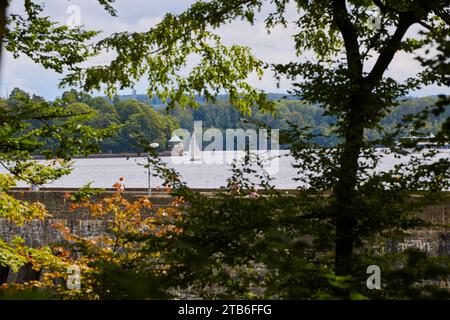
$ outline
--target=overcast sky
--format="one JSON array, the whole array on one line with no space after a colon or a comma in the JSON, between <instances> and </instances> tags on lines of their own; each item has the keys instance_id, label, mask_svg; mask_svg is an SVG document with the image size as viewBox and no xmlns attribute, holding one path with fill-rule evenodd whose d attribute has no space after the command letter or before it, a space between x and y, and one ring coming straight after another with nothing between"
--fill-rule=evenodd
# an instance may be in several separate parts
<instances>
[{"instance_id":1,"label":"overcast sky","mask_svg":"<svg viewBox=\"0 0 450 320\"><path fill-rule=\"evenodd\" d=\"M64 23L72 16L68 12L69 6L78 6L81 14L81 23L88 29L103 30L103 35L123 31L145 31L157 23L166 12L178 13L189 7L193 0L116 0L115 6L118 11L118 18L112 18L95 0L46 0L46 14ZM219 32L226 44L239 44L249 46L257 57L269 63L285 63L297 60L305 59L305 57L296 57L293 44L292 35L295 30L291 26L287 29L277 28L269 36L264 28L263 19L259 19L254 26L238 21L224 27ZM13 59L10 54L4 52L1 68L0 96L4 96L15 87L19 87L29 92L52 99L64 92L57 86L61 75L38 66L26 58ZM421 70L414 58L401 54L396 57L387 74L401 81ZM251 76L249 81L252 85L269 92L286 92L290 87L290 82L283 80L279 89L275 81L269 72L261 82ZM414 96L432 95L441 93L450 94L450 89L431 86L410 94ZM11 11L17 12L24 2L15 0L11 6ZM136 87L138 93L143 93L147 90L145 81L141 81ZM131 89L122 93L130 93Z\"/></svg>"}]
</instances>

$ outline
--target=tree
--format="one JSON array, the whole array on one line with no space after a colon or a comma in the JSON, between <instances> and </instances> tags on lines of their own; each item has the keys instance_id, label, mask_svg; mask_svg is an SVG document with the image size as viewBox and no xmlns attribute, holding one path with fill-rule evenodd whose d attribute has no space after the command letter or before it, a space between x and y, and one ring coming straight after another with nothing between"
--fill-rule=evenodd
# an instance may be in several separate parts
<instances>
[{"instance_id":1,"label":"tree","mask_svg":"<svg viewBox=\"0 0 450 320\"><path fill-rule=\"evenodd\" d=\"M151 105L134 100L123 100L115 103L114 107L119 117L118 121L122 124L122 128L118 132L114 150L116 152L142 152L146 150L151 142L158 142L164 150L173 131L178 125L176 120L169 115L157 112L153 109Z\"/></svg>"},{"instance_id":2,"label":"tree","mask_svg":"<svg viewBox=\"0 0 450 320\"><path fill-rule=\"evenodd\" d=\"M22 180L35 185L44 184L70 172L70 160L75 156L97 152L101 141L112 134L112 129L95 130L88 126L76 123L88 115L83 112L72 112L66 108L73 96L50 102L36 96L31 97L16 87L7 101L1 98L0 105L1 114L0 119L0 165L8 171L9 175L1 175L2 185L0 192L0 218L20 224L35 218L44 218L46 211L39 202L31 204L13 199L8 193L9 188L15 185L15 180ZM23 54L45 67L61 72L66 68L70 70L78 63L93 55L84 42L95 36L98 32L84 31L79 28L71 28L54 23L47 17L41 17L43 6L28 0L23 1L26 14L6 13L9 1L0 1L0 51L5 49L17 57ZM54 265L60 262L48 249L34 250L26 247L20 239L16 239L14 243L8 244L1 240L0 257L0 268L11 268L15 271L26 263L33 263L36 268L45 267L47 263ZM37 153L53 160L47 164L32 160ZM98 1L113 14L108 0Z\"/></svg>"},{"instance_id":3,"label":"tree","mask_svg":"<svg viewBox=\"0 0 450 320\"><path fill-rule=\"evenodd\" d=\"M167 298L172 295L165 291L166 287L163 282L168 271L173 267L171 263L160 258L160 252L163 248L165 238L172 233L176 234L180 232L175 223L183 218L180 208L183 203L183 199L176 199L163 207L156 206L145 196L130 201L120 191L107 195L100 189L95 189L85 186L76 192L66 194L66 200L71 202L71 210L84 210L94 219L103 220L109 229L102 236L85 238L75 234L63 224L56 224L52 227L60 232L65 242L53 245L53 251L59 252L59 256L52 259L59 263L52 262L51 255L45 251L41 255L39 263L47 262L41 281L34 281L23 284L12 284L4 286L3 296L21 297L18 293L39 288L46 298L81 299L158 299ZM63 268L70 265L82 271L82 286L75 290L69 290L61 280L67 280L67 274ZM141 238L153 238L152 245L142 241ZM37 251L26 252L31 255Z\"/></svg>"},{"instance_id":4,"label":"tree","mask_svg":"<svg viewBox=\"0 0 450 320\"><path fill-rule=\"evenodd\" d=\"M319 1L292 1L297 6L298 18L296 23L300 30L295 36L295 47L299 55L306 51L313 51L316 59L304 63L294 61L288 64L271 66L279 74L304 81L294 83L294 92L307 101L319 103L329 114L337 117L337 132L343 141L337 150L332 182L329 186L333 191L333 217L336 230L335 266L337 275L352 274L353 252L357 241L358 215L357 211L361 209L361 175L364 169L359 162L360 155L369 147L364 137L365 130L377 127L380 120L390 109L398 104L396 98L432 80L429 72L421 73L401 84L384 74L398 52L415 53L428 43L435 44L437 39L432 35L448 32L448 1L347 1L343 0ZM221 89L229 92L232 104L244 111L248 111L253 104L259 104L261 108L270 110L272 106L263 96L245 83L248 73L255 71L261 74L265 64L251 55L249 49L235 45L228 48L221 44L219 37L211 31L236 19L243 19L253 24L257 13L268 1L257 0L217 1L198 1L189 9L179 15L168 14L159 24L143 33L118 33L99 42L98 49L115 49L118 54L110 65L102 67L92 67L69 75L62 83L79 84L85 89L98 89L102 83L113 93L116 87L127 87L146 73L150 84L149 92L154 92L167 101L170 107L176 104L196 106L195 92L210 100L214 100L214 93ZM274 8L265 19L267 31L277 25L286 25L285 12L290 1L272 1ZM200 54L202 58L200 63L184 78L179 71L192 54ZM413 25L424 26L423 37L405 37ZM379 28L369 22L374 8L379 12ZM371 68L370 61L373 57L375 61Z\"/></svg>"},{"instance_id":5,"label":"tree","mask_svg":"<svg viewBox=\"0 0 450 320\"><path fill-rule=\"evenodd\" d=\"M420 127L423 114L419 114L417 119L409 118L392 132L384 132L379 125L381 118L398 105L397 98L422 85L440 81L432 72L436 65L432 62L427 70L402 83L384 75L398 52L416 53L427 45L440 44L442 53L447 52L444 43L448 34L448 17L449 1L438 0L364 1L348 0L314 1L292 0L239 0L235 1L213 0L195 2L188 10L178 15L167 14L161 22L146 32L138 33L122 32L100 40L91 50L82 47L79 55L69 55L65 63L70 67L61 84L77 85L88 91L105 87L111 96L119 89L132 87L137 80L146 77L149 83L148 92L158 96L172 108L176 105L198 107L197 95L213 102L221 91L227 91L231 103L241 111L249 113L256 104L262 110L272 111L274 107L265 94L251 87L246 81L249 74L255 71L260 77L269 66L279 76L288 76L293 82L293 92L308 102L317 103L336 120L334 131L340 138L337 148L329 150L320 149L312 140L318 133L293 125L289 137L299 170L311 173L299 178L300 192L295 206L283 206L277 209L293 221L284 227L296 231L290 237L313 235L313 243L334 259L332 267L327 259L318 262L303 249L294 251L300 255L296 265L303 275L315 266L321 271L334 273L331 278L337 297L350 297L356 285L361 287L361 271L366 262L375 259L363 251L365 241L388 235L392 232L422 225L421 221L412 215L425 205L442 199L449 184L449 162L445 160L427 163L416 157L385 172L374 171L381 156L373 147L380 145L391 147L388 152L395 155L398 151L392 141L400 130ZM241 19L253 24L262 6L273 4L265 20L267 30L287 23L285 15L289 2L296 6L298 17L295 23L300 31L294 35L295 47L300 57L306 50L315 54L314 59L304 62L293 61L285 65L269 65L253 56L248 48L237 45L226 47L214 32L220 26ZM244 251L224 249L219 241L221 226L214 225L214 239L209 238L210 254L207 267L218 267L213 258L225 254L221 261L239 266L239 258L250 261L238 253ZM79 61L103 50L110 50L117 53L110 65L80 68ZM58 71L61 65L46 56L30 54L29 47L8 45L13 52L22 52ZM197 219L186 221L192 230L197 231L212 215L198 215ZM39 8L27 0L28 13L32 24L38 21ZM415 25L424 27L423 36L406 37L407 32ZM380 131L379 141L366 141L365 131L369 129ZM200 56L200 62L186 73L184 69L191 56ZM210 210L215 214L214 206L200 205L208 200L200 198L199 205L191 210ZM445 55L439 55L441 62L437 76L445 75ZM69 39L87 39L91 34L69 33ZM7 37L20 40L23 32L10 32ZM374 7L380 13L375 28L372 22ZM18 29L31 26L26 21L16 19ZM404 281L406 296L415 283ZM411 253L407 267L419 262ZM419 190L423 197L411 198L411 194ZM243 237L244 245L252 244L252 239ZM426 286L419 289L424 296L428 293ZM305 295L301 290L287 296ZM320 271L317 279L328 279ZM222 211L229 212L229 206L223 206ZM286 284L290 272L284 272ZM195 203L196 198L191 196L188 201ZM320 150L317 154L311 152L311 148ZM226 198L231 205L237 203ZM269 249L277 245L274 240ZM295 216L288 216L291 209ZM109 1L100 1L107 6ZM351 286L345 283L350 278Z\"/></svg>"}]
</instances>

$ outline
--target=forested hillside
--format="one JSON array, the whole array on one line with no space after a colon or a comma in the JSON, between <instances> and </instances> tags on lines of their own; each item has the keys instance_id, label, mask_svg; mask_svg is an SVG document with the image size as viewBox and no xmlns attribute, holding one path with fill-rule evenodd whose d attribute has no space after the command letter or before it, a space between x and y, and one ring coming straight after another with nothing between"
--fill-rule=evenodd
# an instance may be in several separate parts
<instances>
[{"instance_id":1,"label":"forested hillside","mask_svg":"<svg viewBox=\"0 0 450 320\"><path fill-rule=\"evenodd\" d=\"M272 128L288 129L288 121L301 127L309 127L314 134L331 135L331 138L323 139L318 138L318 142L324 145L332 145L337 141L333 136L333 130L334 118L324 115L323 109L315 105L299 100L294 97L277 94L269 94L270 98L276 101L277 106L275 114L262 113L255 109L250 117L244 115L231 106L225 97L219 97L214 105L204 104L197 109L185 108L179 108L172 110L166 110L157 98L150 99L144 95L127 96L117 96L112 100L102 97L95 97L74 90L63 93L63 98L67 108L76 113L85 113L78 120L95 128L103 128L113 125L120 126L115 136L102 143L102 152L107 153L142 152L145 144L149 141L155 141L159 143L162 151L167 148L167 143L174 129L181 128L192 130L194 121L202 121L204 129L214 127L223 130L231 128L245 128L249 126L243 119L250 118L265 123ZM380 122L384 128L393 130L406 114L419 112L437 101L437 97L424 97L422 98L408 98L401 101L399 106L392 108L391 112ZM448 111L436 117L432 117L428 119L424 130L428 132L436 132L445 118L450 115ZM2 103L13 105L17 102L15 97L19 94L28 94L16 88L11 93L8 99ZM370 138L375 138L379 135L374 129L365 133ZM34 95L33 99L43 99Z\"/></svg>"},{"instance_id":2,"label":"forested hillside","mask_svg":"<svg viewBox=\"0 0 450 320\"><path fill-rule=\"evenodd\" d=\"M338 141L334 136L333 131L335 118L324 115L324 110L316 105L299 100L283 99L277 101L277 107L275 115L261 113L256 109L250 118L266 124L273 128L289 129L288 122L303 127L310 127L312 133L331 136L327 138L316 138L317 142L323 145L332 145ZM192 131L193 120L202 120L204 128L215 127L224 130L228 128L246 127L246 123L242 122L245 117L233 108L224 100L219 100L215 105L203 105L198 110L186 109L178 109L169 112L177 121L182 128L186 128ZM438 97L431 97L413 98L411 97L403 99L398 106L392 108L386 116L381 122L382 126L388 131L393 131L396 125L401 122L403 117L408 114L415 114L436 103ZM430 116L426 122L425 128L421 129L425 132L437 132L443 121L450 115L449 110L437 116ZM366 136L371 139L379 138L380 134L377 130L366 130Z\"/></svg>"}]
</instances>

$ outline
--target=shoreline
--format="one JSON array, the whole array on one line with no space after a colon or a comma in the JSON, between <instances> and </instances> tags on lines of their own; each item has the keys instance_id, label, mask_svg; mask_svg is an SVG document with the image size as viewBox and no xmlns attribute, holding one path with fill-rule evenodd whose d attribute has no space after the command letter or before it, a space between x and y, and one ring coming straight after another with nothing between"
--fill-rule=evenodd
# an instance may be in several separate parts
<instances>
[{"instance_id":1,"label":"shoreline","mask_svg":"<svg viewBox=\"0 0 450 320\"><path fill-rule=\"evenodd\" d=\"M149 153L104 153L100 154L91 154L87 156L74 156L73 159L87 159L91 158L96 159L96 158L101 159L101 158L105 159L112 158L138 158L147 157ZM159 157L170 157L172 152L168 151L164 151L159 153L158 154ZM46 157L41 155L34 155L32 160L46 160Z\"/></svg>"},{"instance_id":2,"label":"shoreline","mask_svg":"<svg viewBox=\"0 0 450 320\"><path fill-rule=\"evenodd\" d=\"M140 158L147 157L149 153L102 153L98 154L91 154L87 156L74 156L73 159L97 159L120 158ZM441 153L450 153L450 148L438 148L436 149L423 149L421 150L405 149L405 151L409 151L412 155L420 152L433 150L437 151ZM172 155L171 151L167 150L166 151L162 151L158 153L158 157L171 157ZM46 157L42 155L35 155L31 157L35 160L46 160ZM278 149L278 151L284 151L290 149ZM376 148L382 150L385 148ZM229 150L232 151L237 151L235 150Z\"/></svg>"}]
</instances>

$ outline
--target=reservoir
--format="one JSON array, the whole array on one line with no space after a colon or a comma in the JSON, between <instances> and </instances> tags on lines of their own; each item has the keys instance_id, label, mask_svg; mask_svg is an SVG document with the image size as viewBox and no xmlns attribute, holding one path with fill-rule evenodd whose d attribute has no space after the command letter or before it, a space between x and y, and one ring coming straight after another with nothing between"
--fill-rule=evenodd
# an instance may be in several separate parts
<instances>
[{"instance_id":1,"label":"reservoir","mask_svg":"<svg viewBox=\"0 0 450 320\"><path fill-rule=\"evenodd\" d=\"M126 187L135 188L148 188L148 171L146 167L147 157L133 157L131 158L85 158L73 160L73 169L72 173L44 186L47 187L59 188L72 187L80 187L92 181L92 187L109 188L123 175ZM187 155L180 157L166 157L160 158L171 168L176 170L190 188L219 188L226 185L228 179L231 175L232 164L234 160L241 159L245 154L244 152L226 151L214 151L204 152L201 160L191 161ZM259 151L260 156L266 160L266 169L273 179L272 184L281 189L296 189L300 184L293 179L301 175L296 168L291 167L295 161L288 150L281 150L277 151ZM384 156L376 171L385 171L390 169L397 163L410 160L411 155L396 158L390 154ZM450 159L450 150L441 150L434 159L445 158ZM161 186L162 182L158 177L151 177L151 183L153 188ZM27 186L26 184L18 182L18 186ZM6 173L5 169L1 168L0 173Z\"/></svg>"}]
</instances>

